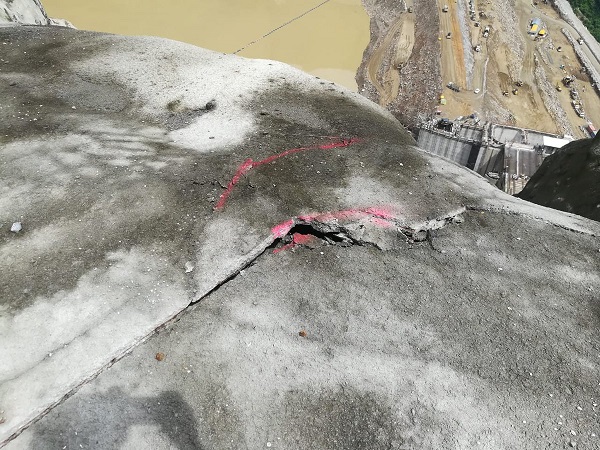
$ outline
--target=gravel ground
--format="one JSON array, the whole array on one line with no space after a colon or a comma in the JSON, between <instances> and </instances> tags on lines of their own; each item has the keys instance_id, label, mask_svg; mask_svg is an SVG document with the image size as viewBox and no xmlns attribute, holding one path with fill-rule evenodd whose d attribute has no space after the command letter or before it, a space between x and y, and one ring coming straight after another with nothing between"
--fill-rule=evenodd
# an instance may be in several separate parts
<instances>
[{"instance_id":1,"label":"gravel ground","mask_svg":"<svg viewBox=\"0 0 600 450\"><path fill-rule=\"evenodd\" d=\"M557 92L552 83L548 80L546 72L540 64L538 57L536 55L535 60L535 69L534 73L537 87L539 91L548 112L551 116L558 127L562 134L574 135L574 132L571 126L568 118L558 99Z\"/></svg>"},{"instance_id":2,"label":"gravel ground","mask_svg":"<svg viewBox=\"0 0 600 450\"><path fill-rule=\"evenodd\" d=\"M495 28L499 28L502 32L493 34L494 39L499 39L498 45L505 45L507 49L510 49L510 55L507 62L510 76L514 79L519 79L523 66L522 62L525 55L524 43L521 35L514 30L519 30L519 23L515 9L515 0L494 0L493 2L488 0L486 4L491 12Z\"/></svg>"}]
</instances>

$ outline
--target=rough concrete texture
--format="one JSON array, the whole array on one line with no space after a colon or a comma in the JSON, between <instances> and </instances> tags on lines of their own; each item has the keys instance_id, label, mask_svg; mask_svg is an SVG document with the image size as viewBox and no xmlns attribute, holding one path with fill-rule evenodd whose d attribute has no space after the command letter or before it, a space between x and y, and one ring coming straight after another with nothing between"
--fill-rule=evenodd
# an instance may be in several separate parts
<instances>
[{"instance_id":1,"label":"rough concrete texture","mask_svg":"<svg viewBox=\"0 0 600 450\"><path fill-rule=\"evenodd\" d=\"M544 160L543 164L530 179L523 190L518 196L523 199L545 206L576 214L595 220L600 222L600 134L593 139L586 139L572 142Z\"/></svg>"},{"instance_id":2,"label":"rough concrete texture","mask_svg":"<svg viewBox=\"0 0 600 450\"><path fill-rule=\"evenodd\" d=\"M356 94L276 62L247 60L157 38L130 38L58 28L0 27L0 168L0 352L0 446L10 441L9 448L368 448L473 448L521 445L526 448L564 444L572 429L581 443L596 443L598 366L599 223L508 197L466 169L422 152L390 114ZM138 346L157 328L166 330Z\"/></svg>"},{"instance_id":3,"label":"rough concrete texture","mask_svg":"<svg viewBox=\"0 0 600 450\"><path fill-rule=\"evenodd\" d=\"M598 306L596 289L600 282L596 239L514 216L476 211L465 214L464 222L450 224L420 243L399 242L396 249L383 252L370 246L343 247L321 243L313 248L264 253L253 265L189 311L178 323L150 339L23 434L9 449L18 448L124 448L282 449L561 448L573 439L582 448L595 448L598 429ZM499 241L490 230L512 230ZM561 240L569 251L548 245ZM575 273L579 282L563 283Z\"/></svg>"}]
</instances>

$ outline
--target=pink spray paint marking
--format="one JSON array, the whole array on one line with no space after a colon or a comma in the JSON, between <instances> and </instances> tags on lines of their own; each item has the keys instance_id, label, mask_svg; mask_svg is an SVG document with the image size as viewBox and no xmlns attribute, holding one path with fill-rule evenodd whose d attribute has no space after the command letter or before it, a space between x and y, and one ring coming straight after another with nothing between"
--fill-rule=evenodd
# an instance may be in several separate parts
<instances>
[{"instance_id":1,"label":"pink spray paint marking","mask_svg":"<svg viewBox=\"0 0 600 450\"><path fill-rule=\"evenodd\" d=\"M390 210L380 207L371 207L367 208L360 208L328 212L317 213L299 216L297 219L291 219L275 226L270 230L275 239L284 237L293 228L296 223L306 223L315 222L324 223L342 220L355 220L367 218L373 225L383 228L391 228L395 226L394 221L395 217ZM314 238L310 235L303 235L299 233L293 233L292 242L272 251L276 253L293 248L298 245L304 245Z\"/></svg>"},{"instance_id":2,"label":"pink spray paint marking","mask_svg":"<svg viewBox=\"0 0 600 450\"><path fill-rule=\"evenodd\" d=\"M272 234L274 238L281 238L288 234L289 232L295 224L295 223L294 219L289 220L278 225L277 225L271 229Z\"/></svg>"},{"instance_id":3,"label":"pink spray paint marking","mask_svg":"<svg viewBox=\"0 0 600 450\"><path fill-rule=\"evenodd\" d=\"M328 150L336 148L343 148L352 145L361 141L359 138L352 138L350 139L344 139L325 144L317 145L309 147L304 147L286 150L286 151L276 154L256 162L251 159L248 159L241 164L228 184L227 187L220 197L214 208L216 210L222 210L226 203L234 188L243 176L253 169L272 162L284 157L301 152L313 150Z\"/></svg>"}]
</instances>

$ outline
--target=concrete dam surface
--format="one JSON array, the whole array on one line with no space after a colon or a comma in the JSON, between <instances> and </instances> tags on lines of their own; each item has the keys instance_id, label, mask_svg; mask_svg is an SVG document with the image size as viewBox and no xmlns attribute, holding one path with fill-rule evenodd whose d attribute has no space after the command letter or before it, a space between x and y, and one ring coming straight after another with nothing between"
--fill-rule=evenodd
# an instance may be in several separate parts
<instances>
[{"instance_id":1,"label":"concrete dam surface","mask_svg":"<svg viewBox=\"0 0 600 450\"><path fill-rule=\"evenodd\" d=\"M152 0L142 2L136 1L108 0L99 2L92 0L46 0L43 4L50 16L67 18L78 29L107 32L128 35L149 35L163 37L189 43L220 52L232 53L242 49L238 54L245 57L271 59L285 62L314 75L339 83L353 90L357 89L354 77L369 39L369 18L358 0L242 0L187 0L172 2ZM264 34L276 29L275 33L263 38Z\"/></svg>"},{"instance_id":2,"label":"concrete dam surface","mask_svg":"<svg viewBox=\"0 0 600 450\"><path fill-rule=\"evenodd\" d=\"M123 36L50 26L2 25L0 37L0 447L8 449L398 449L598 448L599 427L600 223L508 196L465 167L423 151L390 113L356 93L278 62L243 58L161 38Z\"/></svg>"}]
</instances>

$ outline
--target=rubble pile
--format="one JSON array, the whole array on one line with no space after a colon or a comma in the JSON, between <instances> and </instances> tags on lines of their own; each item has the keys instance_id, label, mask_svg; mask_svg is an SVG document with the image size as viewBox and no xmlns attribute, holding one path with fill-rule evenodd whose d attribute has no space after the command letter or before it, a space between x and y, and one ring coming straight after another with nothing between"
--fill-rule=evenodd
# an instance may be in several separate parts
<instances>
[{"instance_id":1,"label":"rubble pile","mask_svg":"<svg viewBox=\"0 0 600 450\"><path fill-rule=\"evenodd\" d=\"M538 56L534 57L535 68L534 72L536 83L546 108L562 134L566 134L573 135L574 133L566 113L560 104L560 102L555 89L548 79L545 71L539 63Z\"/></svg>"},{"instance_id":2,"label":"rubble pile","mask_svg":"<svg viewBox=\"0 0 600 450\"><path fill-rule=\"evenodd\" d=\"M493 34L497 39L501 39L501 42L495 41L496 45L504 44L510 51L512 57L507 61L510 76L514 79L519 79L523 64L525 53L524 43L521 34L513 31L519 29L519 22L515 10L515 0L498 0L489 4L496 24L502 27L503 32Z\"/></svg>"}]
</instances>

